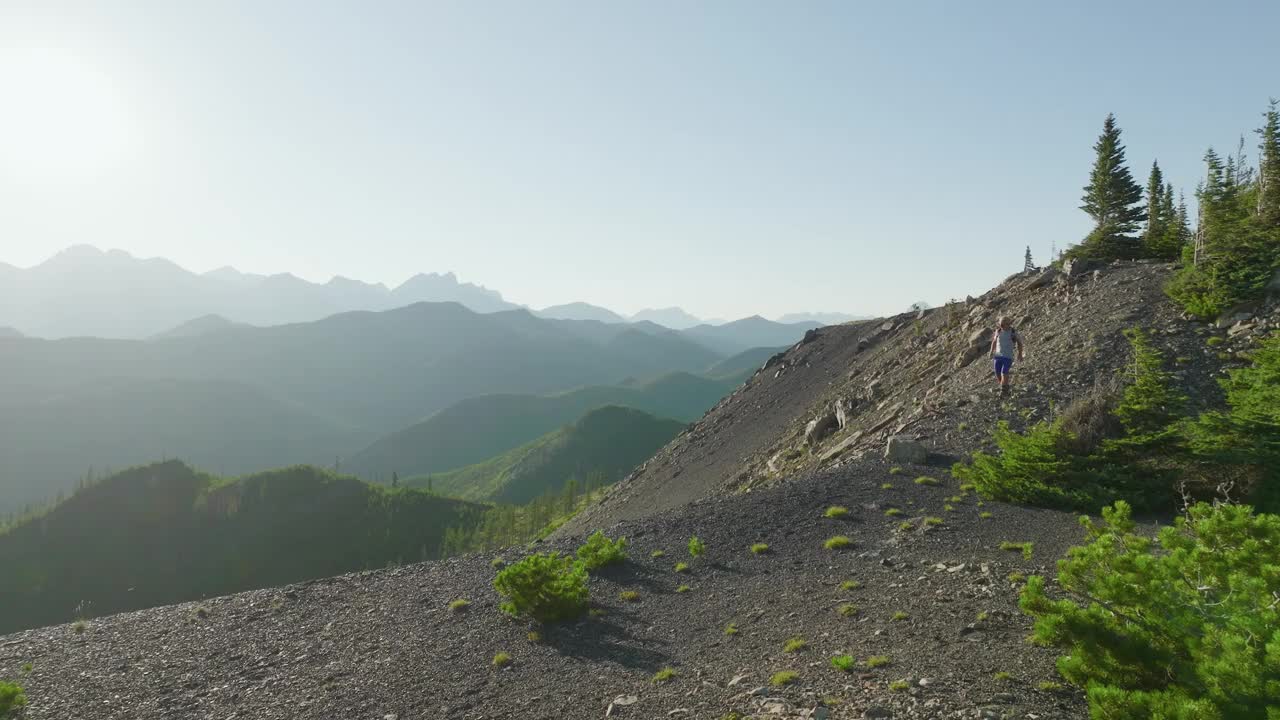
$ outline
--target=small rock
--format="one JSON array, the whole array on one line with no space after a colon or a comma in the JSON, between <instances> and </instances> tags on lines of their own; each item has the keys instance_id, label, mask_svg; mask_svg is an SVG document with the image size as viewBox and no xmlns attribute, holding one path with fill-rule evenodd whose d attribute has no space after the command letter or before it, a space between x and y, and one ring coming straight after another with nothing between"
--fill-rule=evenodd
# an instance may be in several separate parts
<instances>
[{"instance_id":1,"label":"small rock","mask_svg":"<svg viewBox=\"0 0 1280 720\"><path fill-rule=\"evenodd\" d=\"M754 696L766 696L770 693L768 687L764 686L760 686L755 688L750 691L749 695Z\"/></svg>"},{"instance_id":2,"label":"small rock","mask_svg":"<svg viewBox=\"0 0 1280 720\"><path fill-rule=\"evenodd\" d=\"M739 684L743 680L747 678L747 675L743 674L740 674L731 679L728 684L729 687L733 687Z\"/></svg>"},{"instance_id":3,"label":"small rock","mask_svg":"<svg viewBox=\"0 0 1280 720\"><path fill-rule=\"evenodd\" d=\"M922 464L927 460L928 450L920 443L899 435L889 436L885 451L885 459L890 462L912 464Z\"/></svg>"},{"instance_id":4,"label":"small rock","mask_svg":"<svg viewBox=\"0 0 1280 720\"><path fill-rule=\"evenodd\" d=\"M629 706L638 702L639 700L638 696L634 695L617 696L613 701L613 705L624 706Z\"/></svg>"},{"instance_id":5,"label":"small rock","mask_svg":"<svg viewBox=\"0 0 1280 720\"><path fill-rule=\"evenodd\" d=\"M871 705L864 710L863 717L866 718L887 718L892 717L892 711L883 706L875 705Z\"/></svg>"}]
</instances>

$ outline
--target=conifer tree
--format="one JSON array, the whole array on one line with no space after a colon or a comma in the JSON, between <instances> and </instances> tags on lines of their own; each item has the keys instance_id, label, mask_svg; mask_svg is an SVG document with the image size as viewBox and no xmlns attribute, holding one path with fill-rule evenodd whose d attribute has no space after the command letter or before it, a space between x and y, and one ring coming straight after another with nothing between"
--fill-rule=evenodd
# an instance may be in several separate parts
<instances>
[{"instance_id":1,"label":"conifer tree","mask_svg":"<svg viewBox=\"0 0 1280 720\"><path fill-rule=\"evenodd\" d=\"M1032 256L1031 251L1029 246L1027 246L1024 257L1024 272L1034 271L1035 267Z\"/></svg>"},{"instance_id":2,"label":"conifer tree","mask_svg":"<svg viewBox=\"0 0 1280 720\"><path fill-rule=\"evenodd\" d=\"M1146 203L1146 225L1143 235L1143 243L1148 254L1155 255L1164 237L1168 218L1163 214L1164 182L1162 173L1157 162L1153 161L1145 193Z\"/></svg>"},{"instance_id":3,"label":"conifer tree","mask_svg":"<svg viewBox=\"0 0 1280 720\"><path fill-rule=\"evenodd\" d=\"M1255 131L1260 135L1260 156L1258 172L1258 186L1257 216L1263 227L1280 228L1280 111L1277 107L1277 100L1271 100L1268 111L1264 113L1265 122L1263 126Z\"/></svg>"},{"instance_id":4,"label":"conifer tree","mask_svg":"<svg viewBox=\"0 0 1280 720\"><path fill-rule=\"evenodd\" d=\"M1125 162L1125 149L1120 140L1121 132L1112 113L1104 121L1104 129L1094 147L1096 155L1089 185L1085 187L1081 208L1095 220L1095 228L1081 245L1072 252L1078 256L1113 257L1132 257L1138 253L1138 245L1132 235L1144 218L1145 209L1141 204L1143 193L1142 188L1136 184Z\"/></svg>"}]
</instances>

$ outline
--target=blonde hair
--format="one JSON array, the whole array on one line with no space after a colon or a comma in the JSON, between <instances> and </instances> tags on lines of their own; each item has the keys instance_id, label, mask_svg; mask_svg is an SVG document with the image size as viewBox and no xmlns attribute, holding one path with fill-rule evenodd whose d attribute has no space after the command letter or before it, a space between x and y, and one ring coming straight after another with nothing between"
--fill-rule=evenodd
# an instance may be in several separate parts
<instances>
[{"instance_id":1,"label":"blonde hair","mask_svg":"<svg viewBox=\"0 0 1280 720\"><path fill-rule=\"evenodd\" d=\"M997 325L1002 327L1006 325L1012 325L1012 320L1010 316L1006 315L1000 315L997 321Z\"/></svg>"}]
</instances>

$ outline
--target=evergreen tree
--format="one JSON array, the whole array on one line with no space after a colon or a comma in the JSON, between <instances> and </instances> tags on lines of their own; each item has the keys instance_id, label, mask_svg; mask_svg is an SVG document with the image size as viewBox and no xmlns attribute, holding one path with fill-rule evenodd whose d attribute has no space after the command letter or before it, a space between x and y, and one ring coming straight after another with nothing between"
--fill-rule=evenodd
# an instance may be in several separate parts
<instances>
[{"instance_id":1,"label":"evergreen tree","mask_svg":"<svg viewBox=\"0 0 1280 720\"><path fill-rule=\"evenodd\" d=\"M1032 272L1035 268L1031 252L1030 247L1027 245L1024 257L1024 272Z\"/></svg>"},{"instance_id":2,"label":"evergreen tree","mask_svg":"<svg viewBox=\"0 0 1280 720\"><path fill-rule=\"evenodd\" d=\"M1277 108L1277 100L1272 100L1266 113L1264 126L1256 130L1260 137L1260 158L1258 172L1258 197L1256 213L1263 227L1276 228L1280 227L1280 112Z\"/></svg>"},{"instance_id":3,"label":"evergreen tree","mask_svg":"<svg viewBox=\"0 0 1280 720\"><path fill-rule=\"evenodd\" d=\"M1165 196L1165 186L1162 173L1157 162L1153 161L1146 188L1145 195L1147 204L1146 211L1146 226L1142 237L1145 255L1153 257L1158 257L1164 241L1169 220L1169 216L1165 214L1164 200Z\"/></svg>"},{"instance_id":4,"label":"evergreen tree","mask_svg":"<svg viewBox=\"0 0 1280 720\"><path fill-rule=\"evenodd\" d=\"M393 471L391 481L391 486L394 488L398 488L400 484L399 478L397 473L399 472Z\"/></svg>"},{"instance_id":5,"label":"evergreen tree","mask_svg":"<svg viewBox=\"0 0 1280 720\"><path fill-rule=\"evenodd\" d=\"M1084 257L1133 257L1139 253L1138 244L1132 234L1144 218L1145 209L1141 204L1143 189L1137 185L1125 163L1125 149L1120 140L1121 132L1112 113L1105 119L1103 132L1094 146L1096 157L1089 184L1084 189L1081 208L1095 220L1095 228L1081 245L1073 250L1072 255Z\"/></svg>"}]
</instances>

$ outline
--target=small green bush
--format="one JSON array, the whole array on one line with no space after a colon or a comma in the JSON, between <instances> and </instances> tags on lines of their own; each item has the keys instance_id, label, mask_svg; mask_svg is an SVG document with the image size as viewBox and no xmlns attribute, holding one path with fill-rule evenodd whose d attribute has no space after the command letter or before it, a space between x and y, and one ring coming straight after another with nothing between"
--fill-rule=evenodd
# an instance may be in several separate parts
<instances>
[{"instance_id":1,"label":"small green bush","mask_svg":"<svg viewBox=\"0 0 1280 720\"><path fill-rule=\"evenodd\" d=\"M1038 689L1045 692L1055 692L1063 690L1063 685L1060 683L1052 681L1043 681L1038 684Z\"/></svg>"},{"instance_id":2,"label":"small green bush","mask_svg":"<svg viewBox=\"0 0 1280 720\"><path fill-rule=\"evenodd\" d=\"M894 484L887 482L880 485L880 489L885 490L890 490L894 488Z\"/></svg>"},{"instance_id":3,"label":"small green bush","mask_svg":"<svg viewBox=\"0 0 1280 720\"><path fill-rule=\"evenodd\" d=\"M934 527L942 525L945 521L939 517L934 517L926 517L924 521L926 526Z\"/></svg>"},{"instance_id":4,"label":"small green bush","mask_svg":"<svg viewBox=\"0 0 1280 720\"><path fill-rule=\"evenodd\" d=\"M907 620L910 616L906 612L902 611L897 611L891 616L890 620L895 622Z\"/></svg>"},{"instance_id":5,"label":"small green bush","mask_svg":"<svg viewBox=\"0 0 1280 720\"><path fill-rule=\"evenodd\" d=\"M505 565L505 560L501 557L494 557L490 563L491 567L496 570L501 570Z\"/></svg>"},{"instance_id":6,"label":"small green bush","mask_svg":"<svg viewBox=\"0 0 1280 720\"><path fill-rule=\"evenodd\" d=\"M705 545L696 535L690 538L688 545L688 552L692 558L696 559L702 556L705 552Z\"/></svg>"},{"instance_id":7,"label":"small green bush","mask_svg":"<svg viewBox=\"0 0 1280 720\"><path fill-rule=\"evenodd\" d=\"M923 486L936 486L940 484L940 481L935 478L927 476L920 476L915 479L913 483Z\"/></svg>"},{"instance_id":8,"label":"small green bush","mask_svg":"<svg viewBox=\"0 0 1280 720\"><path fill-rule=\"evenodd\" d=\"M469 600L460 598L452 601L448 604L449 610L453 612L461 612L467 610L471 604Z\"/></svg>"},{"instance_id":9,"label":"small green bush","mask_svg":"<svg viewBox=\"0 0 1280 720\"><path fill-rule=\"evenodd\" d=\"M730 636L735 635L740 631L736 624L731 622L727 624L723 631L725 635Z\"/></svg>"},{"instance_id":10,"label":"small green bush","mask_svg":"<svg viewBox=\"0 0 1280 720\"><path fill-rule=\"evenodd\" d=\"M849 603L838 605L837 612L844 617L852 617L857 615L860 611L859 606Z\"/></svg>"},{"instance_id":11,"label":"small green bush","mask_svg":"<svg viewBox=\"0 0 1280 720\"><path fill-rule=\"evenodd\" d=\"M904 692L909 689L909 683L904 680L898 680L890 683L888 687L891 692Z\"/></svg>"},{"instance_id":12,"label":"small green bush","mask_svg":"<svg viewBox=\"0 0 1280 720\"><path fill-rule=\"evenodd\" d=\"M0 681L0 718L7 718L15 715L26 705L27 701L23 688L16 684Z\"/></svg>"},{"instance_id":13,"label":"small green bush","mask_svg":"<svg viewBox=\"0 0 1280 720\"><path fill-rule=\"evenodd\" d=\"M892 517L899 516L903 514L902 510L898 508L890 508L884 511L884 515L888 517Z\"/></svg>"},{"instance_id":14,"label":"small green bush","mask_svg":"<svg viewBox=\"0 0 1280 720\"><path fill-rule=\"evenodd\" d=\"M631 590L624 590L619 593L619 599L625 602L634 602L639 601L640 595L637 591Z\"/></svg>"},{"instance_id":15,"label":"small green bush","mask_svg":"<svg viewBox=\"0 0 1280 720\"><path fill-rule=\"evenodd\" d=\"M944 504L944 511L947 512L955 512L955 508L954 506L950 504L946 504L945 506Z\"/></svg>"},{"instance_id":16,"label":"small green bush","mask_svg":"<svg viewBox=\"0 0 1280 720\"><path fill-rule=\"evenodd\" d=\"M990 616L988 612L984 611L980 611L976 616L976 622L983 622L989 619Z\"/></svg>"},{"instance_id":17,"label":"small green bush","mask_svg":"<svg viewBox=\"0 0 1280 720\"><path fill-rule=\"evenodd\" d=\"M894 475L898 475L903 473L903 469L898 466L893 466L888 470L889 474Z\"/></svg>"},{"instance_id":18,"label":"small green bush","mask_svg":"<svg viewBox=\"0 0 1280 720\"><path fill-rule=\"evenodd\" d=\"M508 666L512 661L511 655L505 652L498 652L494 657L491 664L495 667L500 668Z\"/></svg>"},{"instance_id":19,"label":"small green bush","mask_svg":"<svg viewBox=\"0 0 1280 720\"><path fill-rule=\"evenodd\" d=\"M993 517L992 513L988 511L984 511L978 514L981 519L989 519Z\"/></svg>"},{"instance_id":20,"label":"small green bush","mask_svg":"<svg viewBox=\"0 0 1280 720\"><path fill-rule=\"evenodd\" d=\"M650 557L654 559L658 559L664 557L666 553L661 549L656 549L651 553Z\"/></svg>"},{"instance_id":21,"label":"small green bush","mask_svg":"<svg viewBox=\"0 0 1280 720\"><path fill-rule=\"evenodd\" d=\"M1008 672L1004 671L1001 671L994 673L993 678L998 681L1007 681L1012 679L1012 675Z\"/></svg>"},{"instance_id":22,"label":"small green bush","mask_svg":"<svg viewBox=\"0 0 1280 720\"><path fill-rule=\"evenodd\" d=\"M794 653L804 649L807 647L807 642L804 638L796 636L789 639L784 643L783 650L788 653Z\"/></svg>"},{"instance_id":23,"label":"small green bush","mask_svg":"<svg viewBox=\"0 0 1280 720\"><path fill-rule=\"evenodd\" d=\"M824 547L829 550L837 550L844 549L852 545L852 541L847 536L840 535L834 536L825 541Z\"/></svg>"},{"instance_id":24,"label":"small green bush","mask_svg":"<svg viewBox=\"0 0 1280 720\"><path fill-rule=\"evenodd\" d=\"M30 675L33 670L33 665L30 661L22 665L20 669L21 674L24 676Z\"/></svg>"},{"instance_id":25,"label":"small green bush","mask_svg":"<svg viewBox=\"0 0 1280 720\"><path fill-rule=\"evenodd\" d=\"M824 517L832 519L838 519L847 516L849 512L848 508L843 506L832 506L827 508L824 513Z\"/></svg>"},{"instance_id":26,"label":"small green bush","mask_svg":"<svg viewBox=\"0 0 1280 720\"><path fill-rule=\"evenodd\" d=\"M1007 581L1014 584L1020 584L1026 581L1027 577L1024 573L1017 571L1012 571L1006 577Z\"/></svg>"},{"instance_id":27,"label":"small green bush","mask_svg":"<svg viewBox=\"0 0 1280 720\"><path fill-rule=\"evenodd\" d=\"M966 493L976 491L976 486L972 483L964 483L959 486L959 490Z\"/></svg>"},{"instance_id":28,"label":"small green bush","mask_svg":"<svg viewBox=\"0 0 1280 720\"><path fill-rule=\"evenodd\" d=\"M589 596L588 585L588 574L585 568L556 552L531 555L503 569L494 580L494 588L506 599L499 607L512 616L526 616L540 622L551 622L578 617L586 611Z\"/></svg>"},{"instance_id":29,"label":"small green bush","mask_svg":"<svg viewBox=\"0 0 1280 720\"><path fill-rule=\"evenodd\" d=\"M1024 559L1029 560L1033 557L1033 542L1020 542L1002 541L1000 545L1000 549L1006 551L1019 551L1023 555Z\"/></svg>"},{"instance_id":30,"label":"small green bush","mask_svg":"<svg viewBox=\"0 0 1280 720\"><path fill-rule=\"evenodd\" d=\"M855 580L845 580L840 585L840 590L845 591L850 591L855 590L861 587L861 583Z\"/></svg>"},{"instance_id":31,"label":"small green bush","mask_svg":"<svg viewBox=\"0 0 1280 720\"><path fill-rule=\"evenodd\" d=\"M915 524L911 521L903 521L899 523L898 528L899 532L906 532L915 529Z\"/></svg>"},{"instance_id":32,"label":"small green bush","mask_svg":"<svg viewBox=\"0 0 1280 720\"><path fill-rule=\"evenodd\" d=\"M1163 527L1155 538L1136 533L1130 507L1124 502L1103 510L1103 521L1081 518L1092 542L1072 549L1058 567L1057 584L1069 595L1056 601L1046 595L1044 577L1031 577L1021 594L1021 609L1035 617L1033 642L1066 650L1058 661L1058 670L1067 681L1085 689L1093 718L1230 718L1234 720L1275 720L1275 698L1280 695L1280 584L1280 516L1256 513L1247 505L1195 503L1172 527Z\"/></svg>"},{"instance_id":33,"label":"small green bush","mask_svg":"<svg viewBox=\"0 0 1280 720\"><path fill-rule=\"evenodd\" d=\"M1215 347L1221 345L1225 342L1224 338L1220 336L1211 336L1206 340L1206 344L1211 347Z\"/></svg>"},{"instance_id":34,"label":"small green bush","mask_svg":"<svg viewBox=\"0 0 1280 720\"><path fill-rule=\"evenodd\" d=\"M626 537L621 537L616 540L611 540L598 530L588 538L586 542L577 549L577 557L588 571L596 570L609 565L625 562L627 555L626 551L627 541Z\"/></svg>"},{"instance_id":35,"label":"small green bush","mask_svg":"<svg viewBox=\"0 0 1280 720\"><path fill-rule=\"evenodd\" d=\"M687 563L681 562L677 562L674 567L674 572L679 573L686 573L690 571L690 567Z\"/></svg>"},{"instance_id":36,"label":"small green bush","mask_svg":"<svg viewBox=\"0 0 1280 720\"><path fill-rule=\"evenodd\" d=\"M770 685L777 687L782 687L793 683L799 678L799 674L793 671L779 671L770 677Z\"/></svg>"},{"instance_id":37,"label":"small green bush","mask_svg":"<svg viewBox=\"0 0 1280 720\"><path fill-rule=\"evenodd\" d=\"M655 673L652 679L652 684L659 684L667 682L677 677L678 673L674 668L668 667L664 667Z\"/></svg>"},{"instance_id":38,"label":"small green bush","mask_svg":"<svg viewBox=\"0 0 1280 720\"><path fill-rule=\"evenodd\" d=\"M769 552L769 546L764 543L756 543L751 546L750 550L754 554L764 554Z\"/></svg>"},{"instance_id":39,"label":"small green bush","mask_svg":"<svg viewBox=\"0 0 1280 720\"><path fill-rule=\"evenodd\" d=\"M676 588L675 593L686 593L691 591L693 589L688 585L682 584Z\"/></svg>"},{"instance_id":40,"label":"small green bush","mask_svg":"<svg viewBox=\"0 0 1280 720\"><path fill-rule=\"evenodd\" d=\"M890 664L891 660L888 656L879 655L881 656L874 656L868 657L865 663L867 667L872 669L882 667Z\"/></svg>"},{"instance_id":41,"label":"small green bush","mask_svg":"<svg viewBox=\"0 0 1280 720\"><path fill-rule=\"evenodd\" d=\"M856 661L854 657L848 654L831 657L830 662L833 667L844 672L853 672L856 668Z\"/></svg>"}]
</instances>

